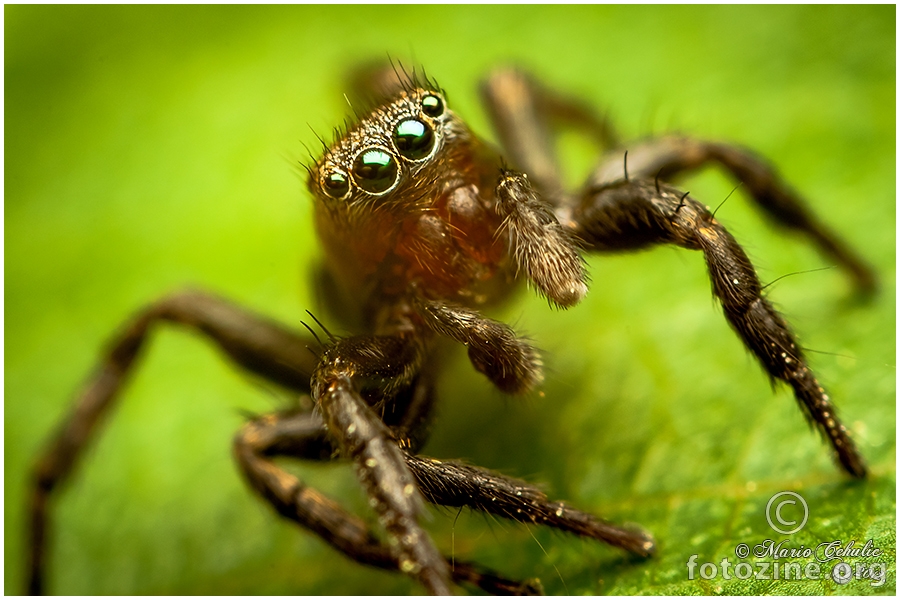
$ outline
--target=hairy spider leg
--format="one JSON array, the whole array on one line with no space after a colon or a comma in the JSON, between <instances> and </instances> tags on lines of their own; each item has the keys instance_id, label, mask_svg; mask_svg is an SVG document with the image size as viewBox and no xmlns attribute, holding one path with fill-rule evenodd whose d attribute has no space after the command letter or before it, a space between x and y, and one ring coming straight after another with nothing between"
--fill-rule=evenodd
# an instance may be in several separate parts
<instances>
[{"instance_id":1,"label":"hairy spider leg","mask_svg":"<svg viewBox=\"0 0 900 600\"><path fill-rule=\"evenodd\" d=\"M877 279L871 267L827 225L812 212L803 198L792 189L766 160L750 150L723 143L698 140L682 136L663 136L624 146L608 119L598 116L590 107L579 100L551 90L520 70L505 68L494 71L482 84L482 96L502 145L512 165L528 174L537 191L545 201L555 206L574 205L580 197L564 190L561 171L553 142L562 126L573 127L605 149L610 150L590 176L588 187L599 187L627 177L623 155L627 152L627 167L631 176L638 179L660 179L665 181L716 163L740 182L754 203L774 223L807 236L824 255L837 262L850 276L861 293L873 293L877 287Z\"/></svg>"},{"instance_id":2,"label":"hairy spider leg","mask_svg":"<svg viewBox=\"0 0 900 600\"><path fill-rule=\"evenodd\" d=\"M376 395L368 400L375 405L390 400L396 391L407 386L413 381L425 354L423 340L414 331L391 335L356 336L339 340L326 350L311 379L312 396L332 437L337 441L342 455L355 463L358 478L365 488L371 504L388 535L390 543L399 560L401 571L419 580L431 594L450 595L450 578L449 567L418 522L421 506L421 496L390 429L361 395L368 391Z\"/></svg>"},{"instance_id":3,"label":"hairy spider leg","mask_svg":"<svg viewBox=\"0 0 900 600\"><path fill-rule=\"evenodd\" d=\"M155 302L132 318L111 341L97 368L75 400L73 407L45 448L33 469L30 500L29 549L26 578L28 594L42 594L46 588L45 575L48 550L52 536L52 500L59 487L73 472L81 455L99 431L99 425L119 396L119 392L133 370L141 350L150 332L158 322L169 322L188 327L204 334L228 356L244 368L289 388L306 392L309 388L309 377L318 360L309 350L310 340L267 319L250 313L216 296L190 290Z\"/></svg>"},{"instance_id":4,"label":"hairy spider leg","mask_svg":"<svg viewBox=\"0 0 900 600\"><path fill-rule=\"evenodd\" d=\"M743 250L706 207L675 188L647 180L620 181L602 187L587 189L581 205L572 210L570 222L574 232L592 251L603 252L639 249L658 244L670 244L703 252L715 295L721 302L728 322L771 377L785 382L791 386L803 412L816 424L832 445L840 464L850 475L861 478L866 475L865 463L843 424L839 421L828 396L813 374L795 338L784 319L761 294L762 286L750 261Z\"/></svg>"},{"instance_id":5,"label":"hairy spider leg","mask_svg":"<svg viewBox=\"0 0 900 600\"><path fill-rule=\"evenodd\" d=\"M356 561L380 568L402 572L400 559L357 517L348 513L334 501L307 487L301 481L272 462L277 455L309 460L329 460L339 451L326 433L320 414L286 413L260 417L244 426L235 439L235 455L251 486L272 504L280 514L313 531L334 547ZM655 550L652 538L643 531L610 524L561 502L551 501L536 486L474 466L416 455L404 448L401 454L427 502L443 506L466 507L523 523L547 526L621 547L638 556L649 556ZM537 580L513 581L479 565L454 559L451 574L454 581L477 586L492 594L534 595L543 592Z\"/></svg>"},{"instance_id":6,"label":"hairy spider leg","mask_svg":"<svg viewBox=\"0 0 900 600\"><path fill-rule=\"evenodd\" d=\"M539 352L526 341L522 339L506 324L483 317L473 310L458 306L416 298L414 305L417 312L432 331L467 346L470 361L476 370L484 374L498 389L511 394L525 393L532 390L543 381L542 362Z\"/></svg>"},{"instance_id":7,"label":"hairy spider leg","mask_svg":"<svg viewBox=\"0 0 900 600\"><path fill-rule=\"evenodd\" d=\"M604 149L617 148L620 140L610 119L599 115L582 100L552 91L523 71L511 67L494 71L481 85L481 96L495 130L508 158L515 167L528 174L544 201L554 207L571 203L571 194L565 188L553 143L556 131L562 125L574 126Z\"/></svg>"},{"instance_id":8,"label":"hairy spider leg","mask_svg":"<svg viewBox=\"0 0 900 600\"><path fill-rule=\"evenodd\" d=\"M570 507L563 502L549 500L545 494L533 485L482 468L453 461L444 461L406 453L406 459L425 498L432 503L445 506L464 506L523 523L549 526L581 536L599 540L627 551L639 557L649 557L655 552L655 542L649 534L639 529L618 526L603 521L592 515Z\"/></svg>"},{"instance_id":9,"label":"hairy spider leg","mask_svg":"<svg viewBox=\"0 0 900 600\"><path fill-rule=\"evenodd\" d=\"M668 181L710 165L718 165L738 181L755 206L774 224L797 232L808 237L822 254L837 263L848 275L862 294L871 294L877 290L877 277L867 262L815 214L801 196L789 186L766 160L750 150L722 143L699 140L681 136L667 136L645 141L629 148L628 163L632 177L639 179L658 179ZM600 187L622 179L621 153L609 153L591 175L587 188Z\"/></svg>"},{"instance_id":10,"label":"hairy spider leg","mask_svg":"<svg viewBox=\"0 0 900 600\"><path fill-rule=\"evenodd\" d=\"M745 252L703 206L673 188L660 188L659 181L716 162L742 181L754 203L773 221L809 236L821 252L837 261L851 276L859 290L870 293L876 286L876 276L863 260L823 224L765 161L748 151L726 145L673 137L651 140L629 150L627 170L622 150L609 154L594 171L580 194L559 194L561 176L551 134L558 133L560 120L538 109L543 105L571 105L571 101L531 82L527 75L505 68L492 74L482 88L504 148L516 161L516 167L543 173L534 183L538 194L546 201L556 204L555 216L587 250L604 252L640 249L663 242L704 251L716 295L723 303L727 318L747 346L761 362L769 375L790 384L806 416L819 426L835 450L841 466L854 477L865 477L865 464L844 426L837 419L829 398L814 377L785 321L761 295L761 285ZM577 126L589 137L601 142L614 140L614 136L603 136L602 120L572 109L565 124Z\"/></svg>"},{"instance_id":11,"label":"hairy spider leg","mask_svg":"<svg viewBox=\"0 0 900 600\"><path fill-rule=\"evenodd\" d=\"M336 502L303 484L298 478L277 466L272 460L277 455L309 460L329 460L339 452L328 435L320 415L305 413L286 413L262 416L246 424L234 439L235 456L251 487L270 503L281 515L312 531L336 549L355 561L382 569L403 572L401 560L391 548L380 540L360 518L348 512ZM450 573L456 583L474 585L493 595L539 595L543 592L536 579L522 582L508 579L482 566L454 559ZM405 449L402 454L417 481L421 479L419 464ZM428 479L433 485L436 479Z\"/></svg>"},{"instance_id":12,"label":"hairy spider leg","mask_svg":"<svg viewBox=\"0 0 900 600\"><path fill-rule=\"evenodd\" d=\"M510 252L515 263L531 284L555 306L567 308L580 302L587 293L587 276L583 259L576 242L570 231L560 224L550 206L536 193L525 174L503 169L500 175L495 194L497 212L504 216L503 227L508 233Z\"/></svg>"}]
</instances>

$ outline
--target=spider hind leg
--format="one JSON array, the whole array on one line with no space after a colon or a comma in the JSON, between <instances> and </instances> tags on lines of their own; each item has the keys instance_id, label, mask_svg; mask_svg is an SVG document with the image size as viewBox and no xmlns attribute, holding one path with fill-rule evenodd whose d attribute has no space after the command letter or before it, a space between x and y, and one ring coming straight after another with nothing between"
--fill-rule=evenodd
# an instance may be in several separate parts
<instances>
[{"instance_id":1,"label":"spider hind leg","mask_svg":"<svg viewBox=\"0 0 900 600\"><path fill-rule=\"evenodd\" d=\"M828 439L842 468L852 476L860 478L866 475L865 463L845 427L838 419L828 396L816 379L787 323L762 294L762 286L750 261L741 247L705 206L677 189L647 180L622 181L588 190L580 206L573 211L570 222L577 236L595 251L635 250L658 244L670 244L703 252L715 295L722 304L727 320L772 379L783 381L791 387L802 410Z\"/></svg>"}]
</instances>

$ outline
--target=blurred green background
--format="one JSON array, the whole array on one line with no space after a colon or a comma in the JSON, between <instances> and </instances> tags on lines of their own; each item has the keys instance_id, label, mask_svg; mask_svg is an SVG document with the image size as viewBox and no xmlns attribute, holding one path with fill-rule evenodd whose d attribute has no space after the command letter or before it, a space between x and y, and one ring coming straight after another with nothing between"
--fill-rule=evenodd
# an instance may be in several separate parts
<instances>
[{"instance_id":1,"label":"blurred green background","mask_svg":"<svg viewBox=\"0 0 900 600\"><path fill-rule=\"evenodd\" d=\"M443 376L439 422L425 453L468 460L543 484L551 495L615 520L641 523L660 540L660 557L636 563L599 544L474 514L432 509L426 524L441 549L519 577L540 577L549 593L883 593L895 590L895 10L894 6L812 7L105 7L5 6L5 593L21 592L27 468L91 369L103 341L132 311L168 292L194 284L295 325L315 300L306 276L318 253L309 222L311 208L296 161L345 115L343 74L360 62L390 56L426 66L448 92L452 107L485 136L491 132L477 101L476 83L493 65L514 62L607 111L629 137L674 130L740 142L761 152L877 267L884 287L874 302L857 302L842 274L834 269L785 278L769 291L812 352L810 357L873 468L870 481L847 482L784 388L774 392L712 303L701 255L669 248L625 257L591 257L592 291L580 307L561 313L529 294L500 315L545 348L548 376L544 396L513 401L492 390L457 352ZM49 591L67 594L353 594L422 592L407 578L355 565L304 531L297 531L246 490L230 458L230 440L247 412L265 412L287 404L289 396L231 369L197 337L160 329L116 412L59 500ZM686 560L734 560L735 542L757 543L773 535L762 515L767 499L782 488L800 491L811 506L810 524L791 543L874 538L891 566L886 585L877 589L864 582L687 581ZM738 192L717 214L753 257L763 281L829 264L805 244L765 225ZM362 514L369 514L349 468L300 464L302 476ZM683 185L697 198L717 206L735 184L711 170ZM590 146L567 135L564 153L574 182L584 176L593 159Z\"/></svg>"}]
</instances>

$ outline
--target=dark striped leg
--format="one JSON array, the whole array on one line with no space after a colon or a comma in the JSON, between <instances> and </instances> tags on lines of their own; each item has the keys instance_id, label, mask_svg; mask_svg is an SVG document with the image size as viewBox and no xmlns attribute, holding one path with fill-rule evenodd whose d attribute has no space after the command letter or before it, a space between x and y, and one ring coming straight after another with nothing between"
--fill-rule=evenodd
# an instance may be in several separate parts
<instances>
[{"instance_id":1,"label":"dark striped leg","mask_svg":"<svg viewBox=\"0 0 900 600\"><path fill-rule=\"evenodd\" d=\"M639 179L669 181L674 178L711 165L718 165L741 184L741 189L772 222L807 236L824 255L838 264L852 279L862 293L873 293L877 287L877 277L866 261L812 211L802 197L787 184L766 160L749 150L732 145L680 137L671 136L653 139L628 147L627 168L630 178ZM588 187L601 188L625 177L623 166L623 151L610 154L595 171L588 183Z\"/></svg>"},{"instance_id":2,"label":"dark striped leg","mask_svg":"<svg viewBox=\"0 0 900 600\"><path fill-rule=\"evenodd\" d=\"M152 328L159 322L175 323L203 333L240 366L275 382L300 391L308 390L309 377L317 361L307 348L307 340L262 317L252 314L220 298L197 292L186 292L165 298L153 304L134 317L110 343L98 367L74 402L72 410L49 441L34 468L30 500L29 557L27 578L28 594L39 594L45 592L45 579L47 547L50 534L51 501L53 492L73 471L78 459L97 432L97 428L114 403L122 387L135 366L135 362Z\"/></svg>"},{"instance_id":3,"label":"dark striped leg","mask_svg":"<svg viewBox=\"0 0 900 600\"><path fill-rule=\"evenodd\" d=\"M373 336L359 336L337 340L325 352L311 379L311 394L331 436L336 441L342 455L355 463L357 474L388 536L389 542L403 572L419 580L431 595L450 595L450 577L449 566L418 522L421 506L421 497L403 458L398 440L376 411L401 390L409 387L416 377L424 357L424 348L416 332L404 334Z\"/></svg>"},{"instance_id":4,"label":"dark striped leg","mask_svg":"<svg viewBox=\"0 0 900 600\"><path fill-rule=\"evenodd\" d=\"M829 440L842 467L853 477L865 477L865 463L845 428L838 419L830 399L811 371L800 347L784 319L761 294L762 288L754 269L743 250L705 206L677 190L650 180L631 179L591 189L571 214L570 223L576 235L595 251L633 250L659 244L671 244L703 252L715 295L721 302L728 321L770 376L791 386L802 410Z\"/></svg>"},{"instance_id":5,"label":"dark striped leg","mask_svg":"<svg viewBox=\"0 0 900 600\"><path fill-rule=\"evenodd\" d=\"M305 485L293 475L283 470L272 462L272 457L281 455L310 460L329 460L339 452L329 439L321 418L316 414L286 414L263 416L247 424L235 438L234 449L237 460L252 488L270 503L282 515L319 535L326 542L355 561L376 567L408 574L400 557L387 545L379 540L360 518L348 512L336 502ZM499 595L532 595L542 593L538 582L533 581L523 582L512 581L476 565L456 560L450 575L456 583L476 585L488 593Z\"/></svg>"},{"instance_id":6,"label":"dark striped leg","mask_svg":"<svg viewBox=\"0 0 900 600\"><path fill-rule=\"evenodd\" d=\"M492 72L481 86L482 98L506 156L515 168L526 173L544 200L553 206L569 204L570 195L564 188L553 139L560 128L566 126L576 129L605 149L618 147L618 137L610 121L600 116L588 105L576 98L563 95L543 85L539 81L519 69L503 68Z\"/></svg>"},{"instance_id":7,"label":"dark striped leg","mask_svg":"<svg viewBox=\"0 0 900 600\"><path fill-rule=\"evenodd\" d=\"M445 461L407 454L406 459L426 500L437 505L470 508L523 523L542 525L601 541L626 550L638 556L647 557L653 554L655 546L652 536L643 531L614 525L601 520L594 516L570 507L562 502L549 500L543 492L528 483L501 475L482 468L451 461Z\"/></svg>"},{"instance_id":8,"label":"dark striped leg","mask_svg":"<svg viewBox=\"0 0 900 600\"><path fill-rule=\"evenodd\" d=\"M464 307L429 301L417 297L414 301L415 309L432 331L467 346L469 359L476 370L484 374L499 389L509 394L525 393L532 390L543 381L542 361L539 352L526 341L516 335L513 329L504 323L485 318L476 311Z\"/></svg>"}]
</instances>

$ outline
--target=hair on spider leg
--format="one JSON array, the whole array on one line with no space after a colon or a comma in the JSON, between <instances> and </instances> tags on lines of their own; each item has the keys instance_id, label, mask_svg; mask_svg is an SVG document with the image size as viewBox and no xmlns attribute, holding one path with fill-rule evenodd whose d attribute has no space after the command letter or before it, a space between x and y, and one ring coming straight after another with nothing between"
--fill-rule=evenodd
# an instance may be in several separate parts
<instances>
[{"instance_id":1,"label":"hair on spider leg","mask_svg":"<svg viewBox=\"0 0 900 600\"><path fill-rule=\"evenodd\" d=\"M686 191L680 198L678 206L675 209L675 215L678 215L681 209L686 206L685 201L691 191ZM657 191L659 191L658 182L657 183ZM674 216L673 219L674 221Z\"/></svg>"},{"instance_id":2,"label":"hair on spider leg","mask_svg":"<svg viewBox=\"0 0 900 600\"><path fill-rule=\"evenodd\" d=\"M716 208L711 215L714 219L718 210L728 201L735 191L743 185L743 182L738 182L737 184L729 193L725 198Z\"/></svg>"},{"instance_id":3,"label":"hair on spider leg","mask_svg":"<svg viewBox=\"0 0 900 600\"><path fill-rule=\"evenodd\" d=\"M624 154L623 161L624 181L628 182L630 181L629 177L628 168L628 164L627 160L628 156L628 150L625 150Z\"/></svg>"},{"instance_id":4,"label":"hair on spider leg","mask_svg":"<svg viewBox=\"0 0 900 600\"><path fill-rule=\"evenodd\" d=\"M546 557L550 560L550 556L544 547L536 537L531 527L527 524L525 524L525 528L529 533L531 537ZM570 595L564 578L555 561L552 565L564 589L564 595Z\"/></svg>"},{"instance_id":5,"label":"hair on spider leg","mask_svg":"<svg viewBox=\"0 0 900 600\"><path fill-rule=\"evenodd\" d=\"M451 524L451 569L455 569L456 556L455 547L455 540L456 526L460 516L461 516L462 512L465 507L460 506Z\"/></svg>"},{"instance_id":6,"label":"hair on spider leg","mask_svg":"<svg viewBox=\"0 0 900 600\"><path fill-rule=\"evenodd\" d=\"M792 276L800 275L836 269L837 265L830 265L822 267L792 272L784 274L761 286L761 291L767 291L767 288L782 280ZM859 361L858 357L844 354L818 350L804 346L800 346L801 350L807 352L845 358Z\"/></svg>"},{"instance_id":7,"label":"hair on spider leg","mask_svg":"<svg viewBox=\"0 0 900 600\"><path fill-rule=\"evenodd\" d=\"M856 361L861 360L856 356L819 350L804 346L801 346L801 349L806 352L844 358Z\"/></svg>"},{"instance_id":8,"label":"hair on spider leg","mask_svg":"<svg viewBox=\"0 0 900 600\"><path fill-rule=\"evenodd\" d=\"M761 286L761 290L765 290L774 284L781 280L795 275L799 275L822 271L831 270L837 268L835 264L828 266L811 269L792 272L784 274L765 284Z\"/></svg>"}]
</instances>

